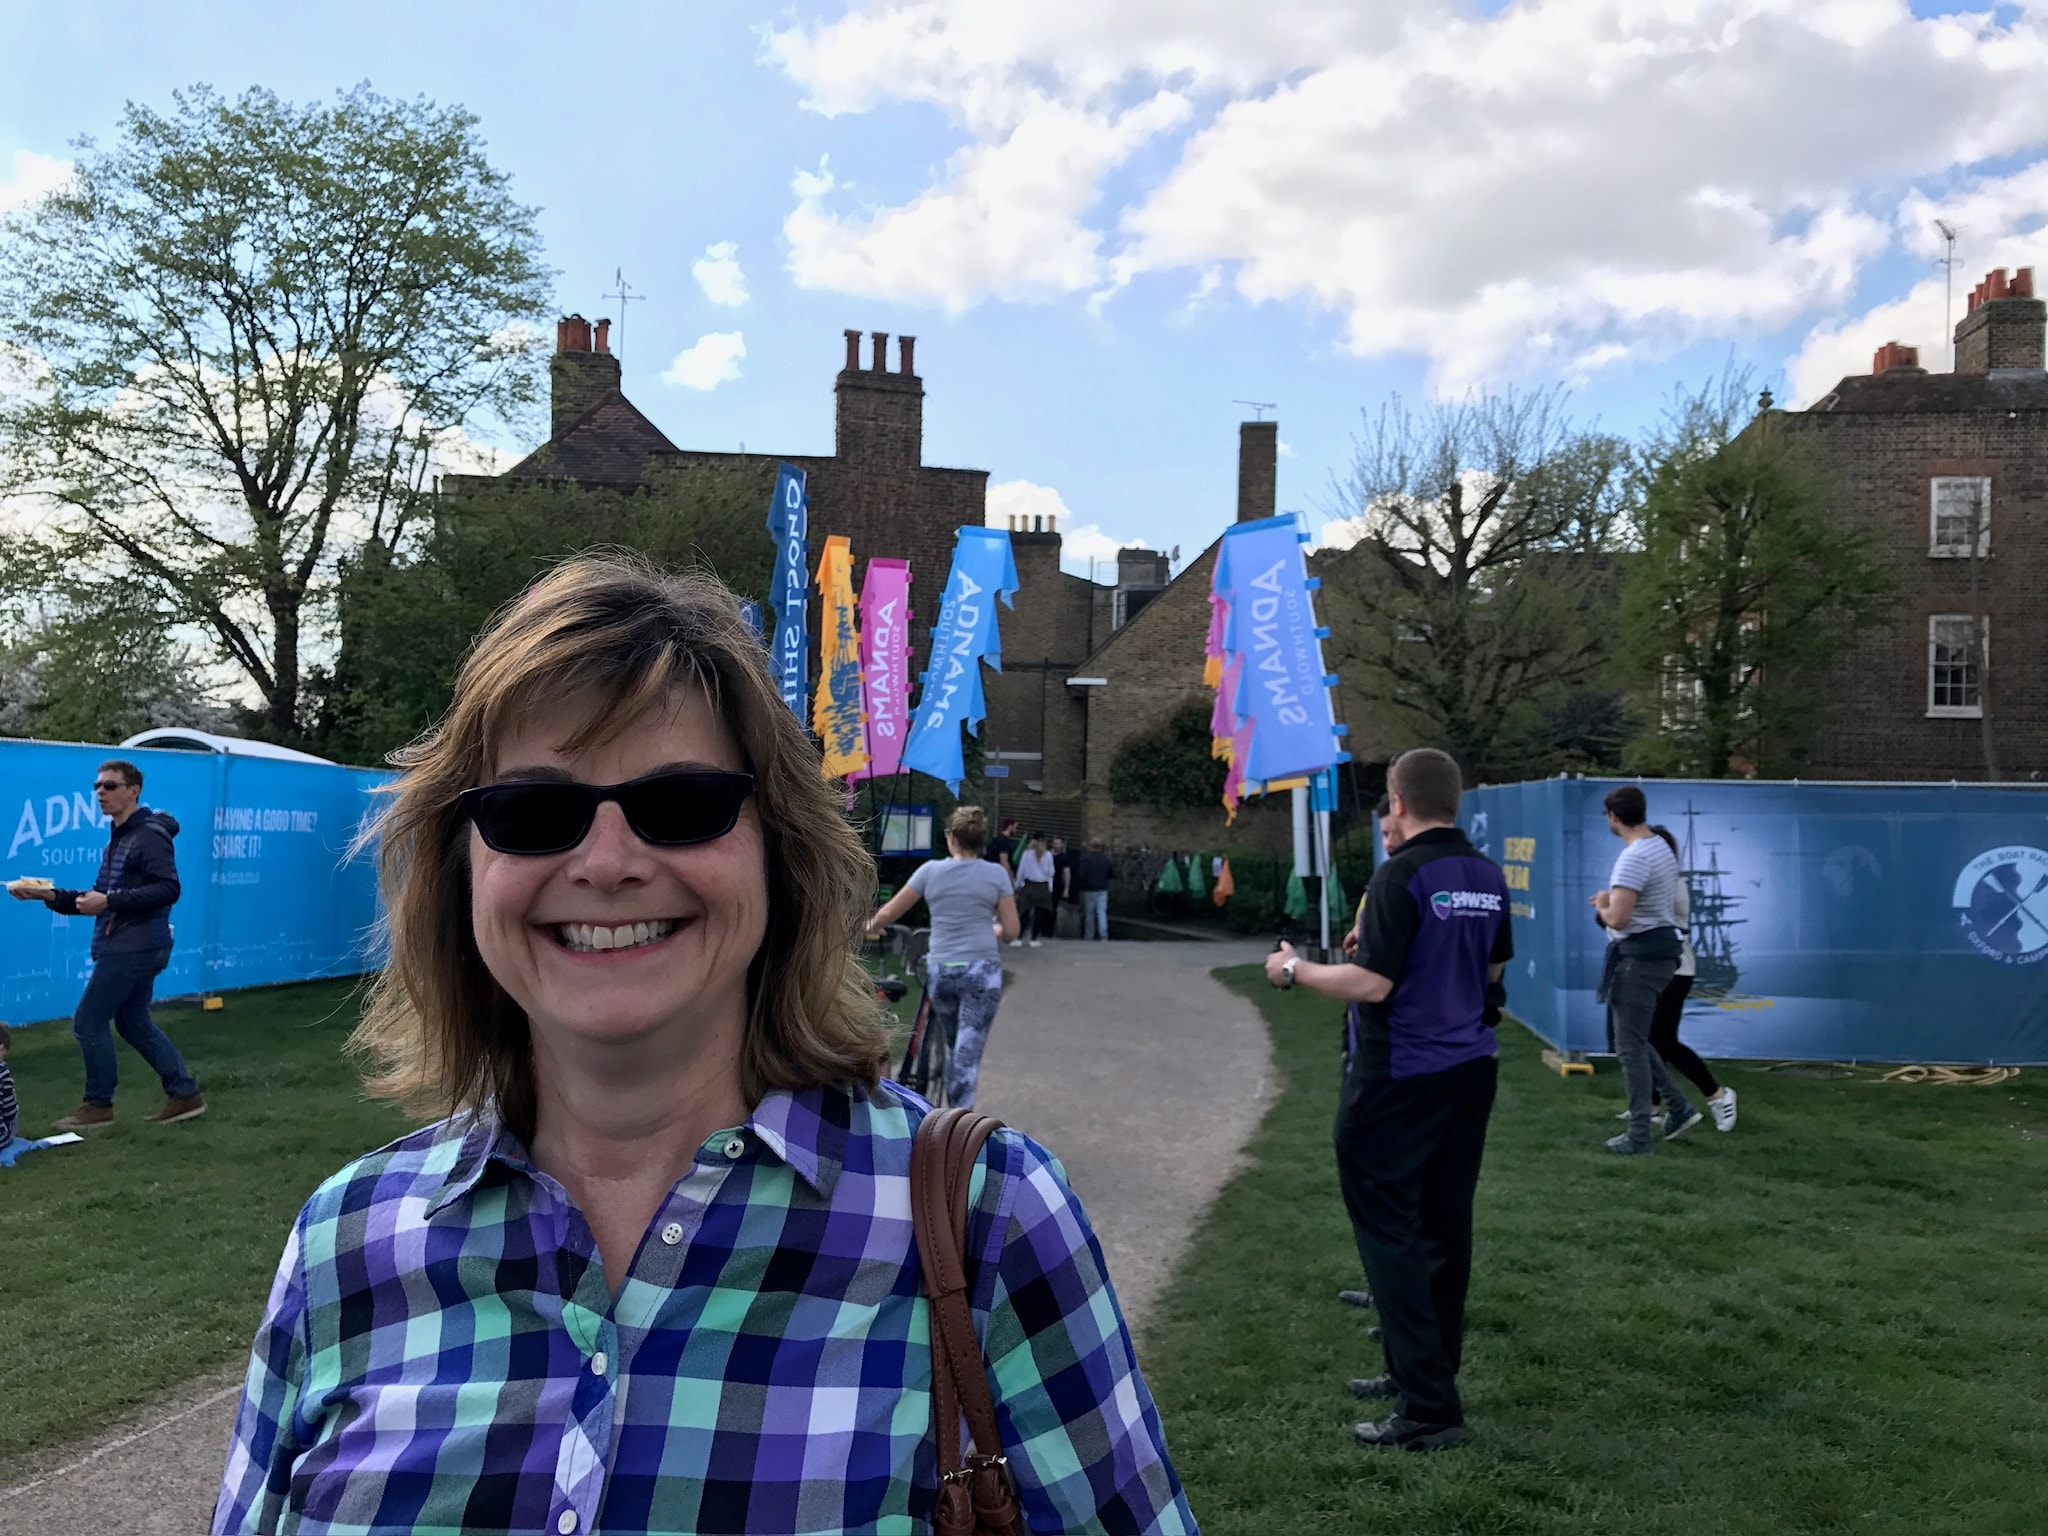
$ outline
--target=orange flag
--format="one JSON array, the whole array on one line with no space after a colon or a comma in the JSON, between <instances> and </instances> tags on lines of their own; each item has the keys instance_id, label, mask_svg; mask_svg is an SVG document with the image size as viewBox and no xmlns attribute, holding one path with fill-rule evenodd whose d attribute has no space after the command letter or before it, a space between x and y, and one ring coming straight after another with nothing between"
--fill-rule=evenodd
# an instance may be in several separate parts
<instances>
[{"instance_id":1,"label":"orange flag","mask_svg":"<svg viewBox=\"0 0 2048 1536\"><path fill-rule=\"evenodd\" d=\"M1214 883L1211 899L1217 907L1223 907L1234 893L1234 886L1229 863L1226 857Z\"/></svg>"}]
</instances>

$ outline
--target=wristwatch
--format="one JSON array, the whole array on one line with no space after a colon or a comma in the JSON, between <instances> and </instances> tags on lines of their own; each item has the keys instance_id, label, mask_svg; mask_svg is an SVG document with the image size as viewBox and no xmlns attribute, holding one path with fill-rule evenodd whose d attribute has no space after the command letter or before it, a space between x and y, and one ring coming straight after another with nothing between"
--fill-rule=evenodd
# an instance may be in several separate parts
<instances>
[{"instance_id":1,"label":"wristwatch","mask_svg":"<svg viewBox=\"0 0 2048 1536\"><path fill-rule=\"evenodd\" d=\"M1280 969L1286 980L1286 984L1291 987L1295 983L1296 975L1296 970L1300 962L1300 956L1292 956L1285 961Z\"/></svg>"}]
</instances>

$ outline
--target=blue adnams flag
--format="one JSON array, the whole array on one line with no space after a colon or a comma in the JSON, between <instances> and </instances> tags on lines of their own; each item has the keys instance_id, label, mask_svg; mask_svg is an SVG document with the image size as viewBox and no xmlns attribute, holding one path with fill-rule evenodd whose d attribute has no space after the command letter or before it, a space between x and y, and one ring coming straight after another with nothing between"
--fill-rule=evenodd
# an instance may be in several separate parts
<instances>
[{"instance_id":1,"label":"blue adnams flag","mask_svg":"<svg viewBox=\"0 0 2048 1536\"><path fill-rule=\"evenodd\" d=\"M805 472L786 462L780 464L767 524L776 549L774 574L769 600L777 615L769 641L771 669L783 701L800 720L807 720L806 700L808 664L807 613L810 580L808 554L808 505Z\"/></svg>"},{"instance_id":2,"label":"blue adnams flag","mask_svg":"<svg viewBox=\"0 0 2048 1536\"><path fill-rule=\"evenodd\" d=\"M1295 518L1282 516L1236 524L1225 533L1218 557L1217 590L1228 594L1225 649L1242 657L1235 712L1252 723L1243 777L1259 783L1319 772L1343 760L1329 691L1335 679L1325 672L1321 642L1326 632L1317 625L1301 539Z\"/></svg>"},{"instance_id":3,"label":"blue adnams flag","mask_svg":"<svg viewBox=\"0 0 2048 1536\"><path fill-rule=\"evenodd\" d=\"M1008 531L965 526L957 531L955 552L932 636L929 664L902 761L904 767L927 773L956 789L965 775L961 725L973 731L985 714L979 663L984 660L1000 672L1000 648L995 598L1010 606L1019 585Z\"/></svg>"}]
</instances>

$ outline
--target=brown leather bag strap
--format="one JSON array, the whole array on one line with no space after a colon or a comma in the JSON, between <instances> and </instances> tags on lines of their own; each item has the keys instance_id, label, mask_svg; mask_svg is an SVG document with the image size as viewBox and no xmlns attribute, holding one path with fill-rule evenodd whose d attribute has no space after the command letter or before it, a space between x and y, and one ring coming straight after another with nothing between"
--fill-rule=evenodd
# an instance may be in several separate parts
<instances>
[{"instance_id":1,"label":"brown leather bag strap","mask_svg":"<svg viewBox=\"0 0 2048 1536\"><path fill-rule=\"evenodd\" d=\"M959 1503L972 1476L975 1511L989 1529L1014 1529L1014 1507L1001 1466L1001 1441L981 1347L973 1328L964 1257L971 1176L983 1145L1002 1122L970 1110L955 1108L929 1113L914 1135L911 1160L911 1191L915 1237L930 1314L934 1417L942 1507ZM963 1408L977 1455L971 1460L960 1453L958 1426ZM1000 1490L982 1487L992 1473L1004 1484ZM1000 1510L990 1504L999 1495Z\"/></svg>"}]
</instances>

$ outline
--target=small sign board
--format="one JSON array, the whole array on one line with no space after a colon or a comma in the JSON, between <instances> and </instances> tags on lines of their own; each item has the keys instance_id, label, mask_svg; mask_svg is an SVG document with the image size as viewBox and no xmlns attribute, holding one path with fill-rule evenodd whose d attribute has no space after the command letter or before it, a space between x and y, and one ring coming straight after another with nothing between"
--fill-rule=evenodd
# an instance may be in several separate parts
<instances>
[{"instance_id":1,"label":"small sign board","mask_svg":"<svg viewBox=\"0 0 2048 1536\"><path fill-rule=\"evenodd\" d=\"M1009 765L995 764L989 764L984 767L982 776L986 779L1005 779L1010 776L1011 771Z\"/></svg>"}]
</instances>

